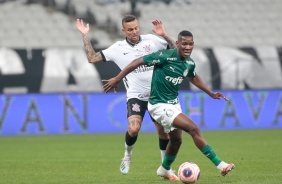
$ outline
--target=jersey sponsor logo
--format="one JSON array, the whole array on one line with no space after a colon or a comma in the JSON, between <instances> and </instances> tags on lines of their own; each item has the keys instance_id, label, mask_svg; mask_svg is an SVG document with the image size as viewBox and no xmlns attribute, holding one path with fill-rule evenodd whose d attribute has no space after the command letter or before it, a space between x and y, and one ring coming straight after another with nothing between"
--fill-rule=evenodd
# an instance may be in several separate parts
<instances>
[{"instance_id":1,"label":"jersey sponsor logo","mask_svg":"<svg viewBox=\"0 0 282 184\"><path fill-rule=\"evenodd\" d=\"M189 64L194 65L194 62L189 60L186 60L186 63Z\"/></svg>"},{"instance_id":2,"label":"jersey sponsor logo","mask_svg":"<svg viewBox=\"0 0 282 184\"><path fill-rule=\"evenodd\" d=\"M170 65L170 69L174 72L175 68L171 66Z\"/></svg>"},{"instance_id":3,"label":"jersey sponsor logo","mask_svg":"<svg viewBox=\"0 0 282 184\"><path fill-rule=\"evenodd\" d=\"M125 55L129 54L129 52L128 52L124 53L122 54Z\"/></svg>"},{"instance_id":4,"label":"jersey sponsor logo","mask_svg":"<svg viewBox=\"0 0 282 184\"><path fill-rule=\"evenodd\" d=\"M136 103L134 104L132 104L132 111L139 112L140 112L140 105Z\"/></svg>"},{"instance_id":5,"label":"jersey sponsor logo","mask_svg":"<svg viewBox=\"0 0 282 184\"><path fill-rule=\"evenodd\" d=\"M179 103L179 99L178 98L171 100L167 101L168 104L175 104Z\"/></svg>"},{"instance_id":6,"label":"jersey sponsor logo","mask_svg":"<svg viewBox=\"0 0 282 184\"><path fill-rule=\"evenodd\" d=\"M170 76L166 76L165 79L170 82L174 85L181 84L183 80L183 77L179 77L175 78Z\"/></svg>"},{"instance_id":7,"label":"jersey sponsor logo","mask_svg":"<svg viewBox=\"0 0 282 184\"><path fill-rule=\"evenodd\" d=\"M154 66L150 66L142 65L140 66L133 71L133 73L139 73L148 71L153 70Z\"/></svg>"},{"instance_id":8,"label":"jersey sponsor logo","mask_svg":"<svg viewBox=\"0 0 282 184\"><path fill-rule=\"evenodd\" d=\"M147 98L151 95L147 93L148 94L139 94L138 97L141 98Z\"/></svg>"},{"instance_id":9,"label":"jersey sponsor logo","mask_svg":"<svg viewBox=\"0 0 282 184\"><path fill-rule=\"evenodd\" d=\"M151 63L152 65L160 62L160 60L153 60Z\"/></svg>"},{"instance_id":10,"label":"jersey sponsor logo","mask_svg":"<svg viewBox=\"0 0 282 184\"><path fill-rule=\"evenodd\" d=\"M175 58L167 58L168 61L176 61L178 59L174 57Z\"/></svg>"}]
</instances>

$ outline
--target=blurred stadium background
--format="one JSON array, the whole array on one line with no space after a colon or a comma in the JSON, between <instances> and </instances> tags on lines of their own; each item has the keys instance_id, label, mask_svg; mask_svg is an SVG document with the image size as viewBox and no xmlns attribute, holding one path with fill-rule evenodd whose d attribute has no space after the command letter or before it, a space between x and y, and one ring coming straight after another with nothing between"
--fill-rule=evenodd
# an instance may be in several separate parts
<instances>
[{"instance_id":1,"label":"blurred stadium background","mask_svg":"<svg viewBox=\"0 0 282 184\"><path fill-rule=\"evenodd\" d=\"M220 177L212 164L205 159L194 146L189 135L183 135L183 145L173 166L175 170L184 161L195 161L201 167L201 178L199 183L229 183L244 184L263 183L280 184L282 177L281 171L282 89L282 0L62 0L0 0L0 172L1 184L19 184L58 183L62 184L93 183L105 184L114 183L166 183L170 182L157 179L155 171L159 163L158 137L150 119L146 114L138 141L134 150L134 160L129 174L125 176L120 174L119 169L120 159L124 151L124 134L127 129L125 98L125 89L121 83L117 93L103 94L101 79L108 79L120 71L113 62L89 64L84 51L80 32L76 29L75 20L80 18L89 23L91 30L89 36L94 48L98 51L108 47L117 40L124 39L121 30L121 20L124 14L135 14L139 20L141 34L152 33L152 20L156 18L162 20L168 33L175 39L178 33L185 28L194 34L195 46L192 56L195 60L197 71L212 90L221 90L231 101L214 101L192 86L184 82L179 96L184 113L190 116L199 126L207 138L221 157L236 164L236 170L227 177ZM223 130L244 130L242 131L221 131Z\"/></svg>"},{"instance_id":2,"label":"blurred stadium background","mask_svg":"<svg viewBox=\"0 0 282 184\"><path fill-rule=\"evenodd\" d=\"M81 18L86 22L93 26L90 36L93 40L95 48L104 48L110 45L115 41L124 37L121 33L121 20L123 15L133 13L139 18L141 30L143 34L151 33L152 26L150 23L154 18L158 18L162 20L171 36L175 38L179 31L183 29L189 29L194 33L196 40L196 46L201 47L228 46L233 47L268 46L282 46L282 40L281 38L282 28L281 22L282 18L281 10L282 4L281 0L208 0L101 0L1 0L0 8L1 12L1 46L15 48L39 48L62 47L81 47L81 37L75 26L75 22L76 18Z\"/></svg>"},{"instance_id":3,"label":"blurred stadium background","mask_svg":"<svg viewBox=\"0 0 282 184\"><path fill-rule=\"evenodd\" d=\"M93 92L99 95L102 90L101 79L108 79L119 72L118 67L112 62L100 63L93 65L88 63L83 47L81 33L76 29L75 20L79 18L90 24L90 29L89 37L96 51L106 48L116 41L124 38L121 29L121 19L126 14L135 14L138 18L142 35L152 33L152 26L151 21L156 18L162 20L169 35L175 39L178 33L185 28L194 34L195 46L192 56L197 64L196 70L211 89L218 90L257 90L247 97L243 94L234 101L249 103L245 110L252 113L255 120L251 119L244 119L244 122L252 122L254 127L258 126L256 121L278 124L282 113L280 109L282 82L282 0L130 0L0 0L0 91L1 95L0 106L0 128L7 130L5 126L17 122L20 130L22 125L32 121L46 123L57 121L61 123L65 121L71 121L84 127L83 122L87 122L84 109L80 105L80 101L74 102L77 97L65 97L66 94L77 93L87 103L84 93L91 93L91 101ZM113 105L125 100L124 94L125 88L121 83L118 90L123 96L119 97L106 96L98 99L113 99L108 106L102 106L106 100L99 101L100 115L106 113L107 118L99 117L96 121L111 122L116 127L121 127L122 131L126 130L126 119L122 120L123 126L113 118ZM52 107L62 106L60 113L57 118L45 120L40 119L41 107L40 102L45 103L44 98L35 97L31 94L55 94L60 95ZM272 116L265 119L258 117L259 112L267 107L263 105L263 100L272 97L270 108L275 108L270 112L264 111L265 115ZM181 88L184 92L197 91L195 87L184 82ZM16 120L12 120L14 112L24 112L23 116ZM54 113L54 109L50 108L42 118ZM12 97L17 97L19 104L8 110L10 106L17 104ZM68 109L75 118L66 118ZM32 95L21 98L17 94ZM272 93L267 93L266 90L276 90ZM239 110L244 104L237 104ZM121 105L118 109L126 108ZM219 109L223 112L223 105ZM193 108L190 103L187 107ZM230 94L236 96L237 92ZM52 102L51 97L47 102ZM94 121L89 116L89 121ZM195 114L199 111L194 109ZM243 110L241 116L245 115ZM120 115L125 117L125 113Z\"/></svg>"},{"instance_id":4,"label":"blurred stadium background","mask_svg":"<svg viewBox=\"0 0 282 184\"><path fill-rule=\"evenodd\" d=\"M84 53L81 35L75 26L75 19L80 18L91 24L91 30L89 36L96 50L104 49L116 41L124 38L121 31L121 20L124 14L135 14L139 19L141 34L152 33L151 21L156 18L161 19L171 37L175 39L178 33L185 28L193 32L195 41L195 49L192 56L197 62L197 70L207 84L214 89L265 89L282 87L282 37L282 1L277 0L153 0L24 0L1 0L0 9L0 21L1 25L0 36L0 67L1 73L0 84L0 92L5 93L48 92L83 91L102 92L100 79L111 77L120 70L111 62L102 65L98 64L94 66L88 64ZM187 85L183 85L182 89L196 89ZM124 91L122 84L119 90Z\"/></svg>"}]
</instances>

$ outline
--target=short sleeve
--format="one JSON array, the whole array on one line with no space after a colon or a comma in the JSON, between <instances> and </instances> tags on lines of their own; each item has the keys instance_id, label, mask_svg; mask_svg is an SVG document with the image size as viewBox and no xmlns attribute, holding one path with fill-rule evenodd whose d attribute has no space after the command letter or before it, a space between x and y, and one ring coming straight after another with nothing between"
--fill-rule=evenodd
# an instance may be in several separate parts
<instances>
[{"instance_id":1,"label":"short sleeve","mask_svg":"<svg viewBox=\"0 0 282 184\"><path fill-rule=\"evenodd\" d=\"M190 58L189 65L189 70L187 76L193 78L196 76L195 68L196 66L195 62Z\"/></svg>"},{"instance_id":2,"label":"short sleeve","mask_svg":"<svg viewBox=\"0 0 282 184\"><path fill-rule=\"evenodd\" d=\"M143 56L144 63L149 66L155 65L159 65L160 64L164 61L165 61L162 56L162 52L164 51L160 51L147 55Z\"/></svg>"},{"instance_id":3,"label":"short sleeve","mask_svg":"<svg viewBox=\"0 0 282 184\"><path fill-rule=\"evenodd\" d=\"M159 37L155 35L151 34L149 34L151 38L151 40L153 40L157 47L158 48L161 50L166 49L167 49L168 45L166 41Z\"/></svg>"},{"instance_id":4,"label":"short sleeve","mask_svg":"<svg viewBox=\"0 0 282 184\"><path fill-rule=\"evenodd\" d=\"M190 68L187 76L193 78L196 76L196 72L194 71L195 70L191 71Z\"/></svg>"},{"instance_id":5,"label":"short sleeve","mask_svg":"<svg viewBox=\"0 0 282 184\"><path fill-rule=\"evenodd\" d=\"M112 45L106 49L100 51L100 52L102 55L104 63L106 61L114 61L117 53L117 48L116 50L118 43L116 43Z\"/></svg>"}]
</instances>

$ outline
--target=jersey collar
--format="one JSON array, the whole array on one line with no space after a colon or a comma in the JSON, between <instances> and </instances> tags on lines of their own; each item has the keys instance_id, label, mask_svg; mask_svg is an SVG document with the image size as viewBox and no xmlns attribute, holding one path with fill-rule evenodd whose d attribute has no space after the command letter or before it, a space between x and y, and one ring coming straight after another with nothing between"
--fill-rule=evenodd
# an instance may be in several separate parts
<instances>
[{"instance_id":1,"label":"jersey collar","mask_svg":"<svg viewBox=\"0 0 282 184\"><path fill-rule=\"evenodd\" d=\"M141 42L141 36L139 36L139 42L135 44L130 43L127 39L128 38L125 38L126 42L131 46L134 46Z\"/></svg>"}]
</instances>

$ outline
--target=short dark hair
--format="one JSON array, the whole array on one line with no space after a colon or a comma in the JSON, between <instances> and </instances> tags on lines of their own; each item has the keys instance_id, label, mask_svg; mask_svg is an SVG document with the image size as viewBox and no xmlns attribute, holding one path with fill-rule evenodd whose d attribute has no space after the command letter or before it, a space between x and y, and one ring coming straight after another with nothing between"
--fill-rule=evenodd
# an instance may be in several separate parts
<instances>
[{"instance_id":1,"label":"short dark hair","mask_svg":"<svg viewBox=\"0 0 282 184\"><path fill-rule=\"evenodd\" d=\"M134 15L125 15L122 20L122 25L124 23L131 22L137 19Z\"/></svg>"},{"instance_id":2,"label":"short dark hair","mask_svg":"<svg viewBox=\"0 0 282 184\"><path fill-rule=\"evenodd\" d=\"M184 30L182 31L177 35L180 36L189 36L193 37L193 35L190 31Z\"/></svg>"}]
</instances>

